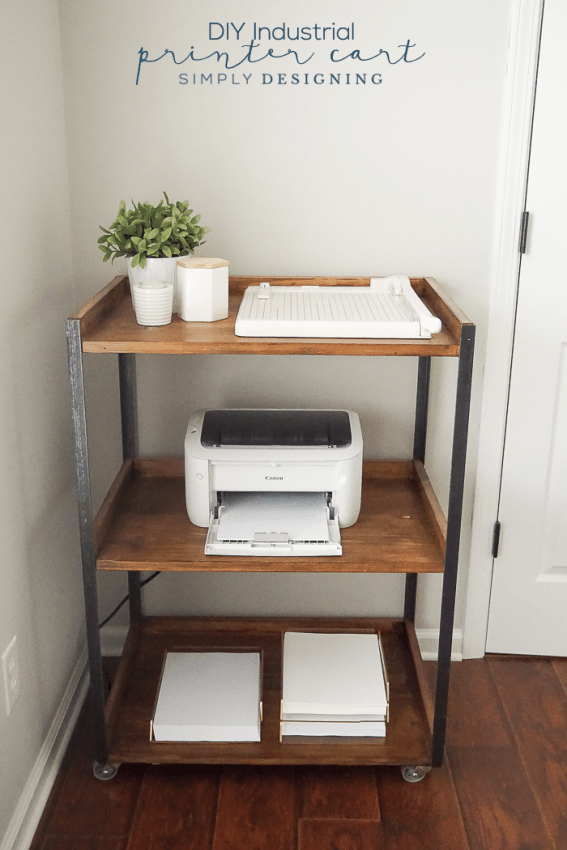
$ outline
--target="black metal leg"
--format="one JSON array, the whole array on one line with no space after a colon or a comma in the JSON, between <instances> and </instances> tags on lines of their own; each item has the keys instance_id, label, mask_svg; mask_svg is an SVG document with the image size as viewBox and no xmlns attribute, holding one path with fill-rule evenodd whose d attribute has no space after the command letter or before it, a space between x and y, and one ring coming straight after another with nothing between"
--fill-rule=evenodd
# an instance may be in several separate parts
<instances>
[{"instance_id":1,"label":"black metal leg","mask_svg":"<svg viewBox=\"0 0 567 850\"><path fill-rule=\"evenodd\" d=\"M89 659L92 721L95 760L102 765L106 765L108 758L104 707L105 699L104 694L105 686L102 668L96 574L96 556L88 456L80 319L70 319L67 323L67 340L71 395L76 472L77 476L79 521L86 619L88 653Z\"/></svg>"},{"instance_id":2,"label":"black metal leg","mask_svg":"<svg viewBox=\"0 0 567 850\"><path fill-rule=\"evenodd\" d=\"M475 329L473 325L462 325L454 425L450 488L447 521L447 536L441 608L438 665L432 747L432 766L437 767L442 765L443 760L449 687L455 595L456 590L467 443L472 375Z\"/></svg>"},{"instance_id":3,"label":"black metal leg","mask_svg":"<svg viewBox=\"0 0 567 850\"><path fill-rule=\"evenodd\" d=\"M120 399L123 459L134 458L139 454L138 421L137 414L137 388L135 355L130 353L118 353ZM129 609L131 622L141 618L142 614L141 583L140 571L130 571L128 575Z\"/></svg>"},{"instance_id":4,"label":"black metal leg","mask_svg":"<svg viewBox=\"0 0 567 850\"><path fill-rule=\"evenodd\" d=\"M137 388L135 355L130 353L119 353L118 358L121 418L122 432L122 446L124 459L136 457L139 453L138 423L137 414Z\"/></svg>"},{"instance_id":5,"label":"black metal leg","mask_svg":"<svg viewBox=\"0 0 567 850\"><path fill-rule=\"evenodd\" d=\"M418 357L418 370L414 435L413 458L424 462L426 442L431 362L431 357ZM406 574L404 612L404 617L414 622L415 618L418 574Z\"/></svg>"},{"instance_id":6,"label":"black metal leg","mask_svg":"<svg viewBox=\"0 0 567 850\"><path fill-rule=\"evenodd\" d=\"M416 402L416 407L414 435L413 457L423 462L425 458L429 393L431 362L431 357L419 357Z\"/></svg>"},{"instance_id":7,"label":"black metal leg","mask_svg":"<svg viewBox=\"0 0 567 850\"><path fill-rule=\"evenodd\" d=\"M417 573L406 573L405 586L404 611L404 618L413 621L415 620L416 601L417 593Z\"/></svg>"}]
</instances>

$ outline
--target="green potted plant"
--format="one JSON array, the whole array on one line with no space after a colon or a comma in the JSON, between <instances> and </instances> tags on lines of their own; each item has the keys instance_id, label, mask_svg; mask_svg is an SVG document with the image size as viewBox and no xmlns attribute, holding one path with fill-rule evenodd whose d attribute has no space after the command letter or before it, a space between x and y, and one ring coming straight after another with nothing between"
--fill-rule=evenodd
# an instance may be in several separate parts
<instances>
[{"instance_id":1,"label":"green potted plant","mask_svg":"<svg viewBox=\"0 0 567 850\"><path fill-rule=\"evenodd\" d=\"M202 238L210 229L199 225L200 215L193 215L188 201L170 202L166 192L156 207L149 203L132 203L132 209L127 209L125 202L121 200L116 218L109 228L100 227L104 234L98 240L99 249L104 253L103 261L120 257L129 257L128 272L131 284L143 280L165 280L175 285L176 262L180 258L190 256L196 247L203 244Z\"/></svg>"}]
</instances>

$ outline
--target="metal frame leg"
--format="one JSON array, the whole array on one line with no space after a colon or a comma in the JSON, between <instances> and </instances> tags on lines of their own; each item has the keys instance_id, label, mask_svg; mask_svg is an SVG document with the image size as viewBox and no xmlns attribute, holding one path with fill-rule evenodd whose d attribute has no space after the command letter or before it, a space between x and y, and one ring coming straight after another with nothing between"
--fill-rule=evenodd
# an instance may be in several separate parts
<instances>
[{"instance_id":1,"label":"metal frame leg","mask_svg":"<svg viewBox=\"0 0 567 850\"><path fill-rule=\"evenodd\" d=\"M118 353L118 360L122 440L123 460L136 457L139 453L139 443L137 409L137 388L135 355L130 353ZM142 615L141 578L139 571L128 571L128 580L130 622L140 619Z\"/></svg>"},{"instance_id":2,"label":"metal frame leg","mask_svg":"<svg viewBox=\"0 0 567 850\"><path fill-rule=\"evenodd\" d=\"M413 458L424 462L426 443L431 363L431 358L428 356L419 358L416 399L416 407L414 433ZM404 618L414 621L415 617L417 590L417 573L412 573L406 573L404 612Z\"/></svg>"},{"instance_id":3,"label":"metal frame leg","mask_svg":"<svg viewBox=\"0 0 567 850\"><path fill-rule=\"evenodd\" d=\"M429 398L429 391L431 367L431 357L419 357L416 400L416 408L414 434L413 457L424 462L425 458Z\"/></svg>"},{"instance_id":4,"label":"metal frame leg","mask_svg":"<svg viewBox=\"0 0 567 850\"><path fill-rule=\"evenodd\" d=\"M80 319L69 319L67 323L67 341L77 482L79 522L89 663L92 722L95 759L100 765L106 765L108 758L105 721L105 686L102 668L96 574L96 554L88 456L82 349Z\"/></svg>"},{"instance_id":5,"label":"metal frame leg","mask_svg":"<svg viewBox=\"0 0 567 850\"><path fill-rule=\"evenodd\" d=\"M463 325L461 331L460 350L454 424L450 487L447 520L447 536L441 607L438 664L432 746L432 766L437 767L442 765L444 749L451 660L452 638L462 512L471 389L475 331L474 325Z\"/></svg>"}]
</instances>

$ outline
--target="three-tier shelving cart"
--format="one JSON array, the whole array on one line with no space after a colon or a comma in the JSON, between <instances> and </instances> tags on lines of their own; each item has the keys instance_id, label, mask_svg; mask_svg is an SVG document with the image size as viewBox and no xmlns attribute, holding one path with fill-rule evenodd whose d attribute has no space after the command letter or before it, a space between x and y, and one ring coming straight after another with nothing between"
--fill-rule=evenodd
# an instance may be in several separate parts
<instances>
[{"instance_id":1,"label":"three-tier shelving cart","mask_svg":"<svg viewBox=\"0 0 567 850\"><path fill-rule=\"evenodd\" d=\"M121 762L164 763L399 765L407 781L417 781L443 761L466 454L475 328L431 278L412 278L411 285L432 313L442 319L442 331L429 339L351 339L241 338L234 335L235 318L245 287L258 284L264 278L230 277L230 317L213 323L186 323L175 317L169 326L145 329L135 322L127 277L119 276L68 320L67 332L91 688L94 773L100 779L112 778ZM215 355L294 355L418 357L413 456L405 460L364 462L361 518L353 526L342 530L343 555L337 558L204 556L206 530L190 524L185 507L183 458L139 456L136 390L136 354ZM399 618L295 618L147 617L142 613L141 574L150 571L405 573L405 604ZM280 739L280 714L283 633L296 628L327 630L376 630L382 637L390 685L390 717L385 738ZM151 740L151 722L165 653L172 648L243 647L260 649L263 667L263 718L259 743L158 742ZM117 354L120 392L123 463L95 517L91 497L83 358L102 353ZM458 358L450 483L447 516L442 511L425 468L429 383L433 358ZM98 571L119 570L128 572L130 628L110 695L106 694L102 663L97 594ZM443 573L436 692L430 697L414 626L418 574ZM368 285L369 278L270 278L273 285Z\"/></svg>"}]
</instances>

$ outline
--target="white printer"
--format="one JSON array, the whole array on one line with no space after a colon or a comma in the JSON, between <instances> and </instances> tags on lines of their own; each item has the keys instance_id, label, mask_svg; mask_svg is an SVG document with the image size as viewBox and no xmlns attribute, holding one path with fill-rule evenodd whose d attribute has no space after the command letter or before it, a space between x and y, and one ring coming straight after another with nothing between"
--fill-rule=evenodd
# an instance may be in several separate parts
<instances>
[{"instance_id":1,"label":"white printer","mask_svg":"<svg viewBox=\"0 0 567 850\"><path fill-rule=\"evenodd\" d=\"M195 525L209 528L205 549L206 554L282 556L341 555L340 527L348 527L356 521L360 512L362 468L362 438L358 414L345 410L218 409L195 412L190 418L185 441L186 502L189 518Z\"/></svg>"}]
</instances>

